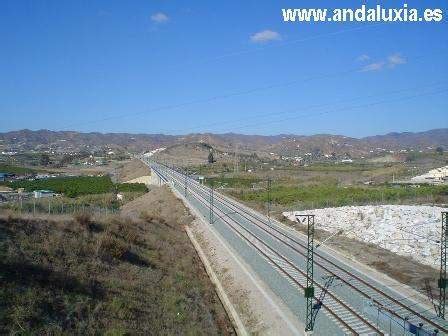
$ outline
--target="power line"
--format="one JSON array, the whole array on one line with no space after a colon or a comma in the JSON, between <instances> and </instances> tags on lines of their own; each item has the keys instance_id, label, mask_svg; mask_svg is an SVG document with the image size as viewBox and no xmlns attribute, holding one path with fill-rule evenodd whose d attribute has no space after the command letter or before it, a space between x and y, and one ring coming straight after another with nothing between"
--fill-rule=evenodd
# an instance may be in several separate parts
<instances>
[{"instance_id":1,"label":"power line","mask_svg":"<svg viewBox=\"0 0 448 336\"><path fill-rule=\"evenodd\" d=\"M314 40L325 37L338 35L343 34L349 32L357 31L365 29L380 26L388 23L379 23L377 24L372 24L364 26L360 26L353 28L346 29L333 32L315 35L311 36L278 43L273 45L267 46L261 48L244 50L232 52L214 57L208 61L219 60L230 57L243 55L272 49L281 47L288 46L299 43Z\"/></svg>"},{"instance_id":2,"label":"power line","mask_svg":"<svg viewBox=\"0 0 448 336\"><path fill-rule=\"evenodd\" d=\"M255 116L240 118L224 121L202 124L194 127L181 129L161 130L161 132L172 133L182 133L189 132L202 129L205 127L209 127L226 125L232 125L234 124L239 125L243 121L255 119L265 118L265 117L281 115L295 113L299 110L297 108L280 111L267 113ZM429 88L434 86L443 85L447 82L434 82L423 86L419 86L396 90L389 91L379 94L375 94L364 96L358 96L353 98L345 99L340 100L327 103L315 104L305 107L302 109L312 110L327 106L333 106L337 104L355 101L372 97L387 95L391 95L411 90L418 90L424 88Z\"/></svg>"},{"instance_id":3,"label":"power line","mask_svg":"<svg viewBox=\"0 0 448 336\"><path fill-rule=\"evenodd\" d=\"M318 79L335 77L348 74L359 72L359 67L341 72L337 72L329 74L324 74L308 77L303 79L299 79L273 84L271 84L254 88L221 95L212 96L207 98L192 100L177 104L167 105L156 108L149 109L145 111L112 116L94 120L81 123L77 123L68 125L62 128L69 128L74 126L78 126L107 121L126 118L145 114L153 112L157 112L176 109L178 108L217 101L235 97L242 96L273 89L291 86L300 82L306 82Z\"/></svg>"},{"instance_id":4,"label":"power line","mask_svg":"<svg viewBox=\"0 0 448 336\"><path fill-rule=\"evenodd\" d=\"M217 95L204 98L187 101L180 103L167 105L149 109L144 111L124 114L107 117L84 122L70 124L62 127L62 129L68 129L76 126L80 126L98 123L101 122L126 118L136 116L142 115L153 112L167 111L189 106L208 103L228 99L234 97L243 96L279 88L291 86L301 82L304 83L315 80L343 76L360 72L362 70L358 67L343 71L317 75L288 81L261 86L250 89L232 92L227 94ZM424 55L413 58L414 62L422 59ZM438 52L433 51L433 54Z\"/></svg>"},{"instance_id":5,"label":"power line","mask_svg":"<svg viewBox=\"0 0 448 336\"><path fill-rule=\"evenodd\" d=\"M251 127L265 125L269 125L286 121L289 121L301 118L313 117L318 116L329 114L337 112L343 112L351 110L383 104L392 102L396 102L403 101L425 96L434 95L444 93L448 91L448 89L442 90L425 94L420 94L412 95L407 97L403 97L396 99L386 100L370 103L347 107L325 111L315 114L304 114L287 118L257 123L252 124L248 124L238 127L232 129L232 131L243 129Z\"/></svg>"},{"instance_id":6,"label":"power line","mask_svg":"<svg viewBox=\"0 0 448 336\"><path fill-rule=\"evenodd\" d=\"M363 30L380 26L384 25L389 23L378 23L372 24L359 26L354 28L350 28L326 33L314 35L306 37L289 40L284 42L280 42L262 47L240 50L232 51L208 58L203 59L198 61L194 60L171 68L178 69L182 69L188 66L197 65L197 64L201 65L237 56L251 54L268 50L276 49L304 42L315 40L326 37L340 35L345 33Z\"/></svg>"}]
</instances>

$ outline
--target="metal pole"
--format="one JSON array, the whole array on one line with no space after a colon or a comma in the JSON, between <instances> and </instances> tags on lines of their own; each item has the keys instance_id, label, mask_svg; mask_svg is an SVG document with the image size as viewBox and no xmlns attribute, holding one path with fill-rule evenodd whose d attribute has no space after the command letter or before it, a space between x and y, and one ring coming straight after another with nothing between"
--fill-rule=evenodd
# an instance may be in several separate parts
<instances>
[{"instance_id":1,"label":"metal pole","mask_svg":"<svg viewBox=\"0 0 448 336\"><path fill-rule=\"evenodd\" d=\"M314 260L314 215L296 215L296 219L301 223L307 222L307 264L306 271L307 269L306 287L304 291L304 295L306 299L306 324L305 331L313 331L314 325L313 312L314 290L313 282Z\"/></svg>"},{"instance_id":2,"label":"metal pole","mask_svg":"<svg viewBox=\"0 0 448 336\"><path fill-rule=\"evenodd\" d=\"M185 178L184 185L185 191L184 189L185 197L187 197L187 182L188 176L186 171L185 174Z\"/></svg>"},{"instance_id":3,"label":"metal pole","mask_svg":"<svg viewBox=\"0 0 448 336\"><path fill-rule=\"evenodd\" d=\"M446 266L447 268L446 262L447 240L448 230L447 232L448 220L448 212L442 212L442 220L441 239L440 244L441 248L440 253L440 276L438 284L439 290L439 301L438 316L445 319L445 307L446 297L447 277Z\"/></svg>"},{"instance_id":4,"label":"metal pole","mask_svg":"<svg viewBox=\"0 0 448 336\"><path fill-rule=\"evenodd\" d=\"M314 262L313 261L314 253L313 248L314 250L314 215L309 215L307 219L307 236L308 240L307 249L307 291L306 295L307 301L307 322L306 331L313 331L314 323L312 317L313 300L314 296L313 277Z\"/></svg>"},{"instance_id":5,"label":"metal pole","mask_svg":"<svg viewBox=\"0 0 448 336\"><path fill-rule=\"evenodd\" d=\"M272 179L268 178L268 203L267 216L269 221L270 221L270 217L271 201L271 180Z\"/></svg>"},{"instance_id":6,"label":"metal pole","mask_svg":"<svg viewBox=\"0 0 448 336\"><path fill-rule=\"evenodd\" d=\"M213 208L214 204L214 186L212 181L210 189L210 211L209 220L211 225L213 222L213 218L214 212Z\"/></svg>"}]
</instances>

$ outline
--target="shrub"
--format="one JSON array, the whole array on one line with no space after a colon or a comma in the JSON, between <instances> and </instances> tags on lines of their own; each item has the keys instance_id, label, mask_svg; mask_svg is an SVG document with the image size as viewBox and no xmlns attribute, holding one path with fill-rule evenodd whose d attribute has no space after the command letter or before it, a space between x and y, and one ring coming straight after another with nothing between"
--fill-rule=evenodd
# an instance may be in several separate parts
<instances>
[{"instance_id":1,"label":"shrub","mask_svg":"<svg viewBox=\"0 0 448 336\"><path fill-rule=\"evenodd\" d=\"M98 245L97 255L101 258L105 260L117 259L121 259L125 256L128 251L128 246L126 244L109 232L107 232L101 236L99 240Z\"/></svg>"},{"instance_id":2,"label":"shrub","mask_svg":"<svg viewBox=\"0 0 448 336\"><path fill-rule=\"evenodd\" d=\"M145 184L143 183L123 183L121 184L117 184L116 186L118 191L123 192L147 192L148 190Z\"/></svg>"},{"instance_id":3,"label":"shrub","mask_svg":"<svg viewBox=\"0 0 448 336\"><path fill-rule=\"evenodd\" d=\"M7 185L15 189L19 188L23 188L27 191L30 191L42 189L48 189L58 193L62 193L69 197L76 197L80 195L94 194L98 194L110 192L115 188L109 176L80 176L76 177L60 177L36 180L24 180L11 182Z\"/></svg>"},{"instance_id":4,"label":"shrub","mask_svg":"<svg viewBox=\"0 0 448 336\"><path fill-rule=\"evenodd\" d=\"M81 212L79 213L78 213L73 216L76 222L80 224L82 227L87 229L90 231L92 228L91 215L86 212Z\"/></svg>"}]
</instances>

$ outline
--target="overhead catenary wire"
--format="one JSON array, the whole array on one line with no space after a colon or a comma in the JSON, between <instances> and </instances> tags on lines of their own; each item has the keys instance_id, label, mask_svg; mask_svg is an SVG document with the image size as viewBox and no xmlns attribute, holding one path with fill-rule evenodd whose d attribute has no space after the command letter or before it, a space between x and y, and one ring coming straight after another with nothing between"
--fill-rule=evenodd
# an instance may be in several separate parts
<instances>
[{"instance_id":1,"label":"overhead catenary wire","mask_svg":"<svg viewBox=\"0 0 448 336\"><path fill-rule=\"evenodd\" d=\"M304 114L282 119L280 119L264 122L243 125L238 127L232 128L232 131L244 129L256 126L270 125L287 121L296 120L296 119L314 117L329 114L337 112L344 112L356 109L389 103L409 100L425 96L435 95L448 92L448 89L444 89L437 91L433 92L424 94L417 94L405 97L395 99L379 101L370 103L362 104L354 106L340 108L338 109L334 109L313 114Z\"/></svg>"},{"instance_id":2,"label":"overhead catenary wire","mask_svg":"<svg viewBox=\"0 0 448 336\"><path fill-rule=\"evenodd\" d=\"M268 50L275 49L300 43L314 40L325 37L332 36L340 35L345 33L357 31L389 24L385 22L379 23L359 26L352 28L344 29L332 32L324 33L296 39L291 40L283 42L279 42L275 44L262 47L254 49L249 49L231 52L210 58L205 61L206 62L215 61L231 57L254 53Z\"/></svg>"},{"instance_id":3,"label":"overhead catenary wire","mask_svg":"<svg viewBox=\"0 0 448 336\"><path fill-rule=\"evenodd\" d=\"M359 25L355 27L319 34L283 41L277 41L276 43L260 47L224 52L218 55L200 59L195 59L191 61L182 62L168 69L176 70L188 68L192 66L208 64L230 58L238 56L253 54L269 50L273 50L301 43L328 37L340 35L351 32L354 32L381 26L388 24L387 22Z\"/></svg>"},{"instance_id":4,"label":"overhead catenary wire","mask_svg":"<svg viewBox=\"0 0 448 336\"><path fill-rule=\"evenodd\" d=\"M409 307L405 306L401 301L394 300L390 295L383 292L382 295L383 295L385 299L392 300L398 305L402 306L404 308L409 310ZM198 195L200 198L204 198L200 194L206 193L206 189L204 189L205 188L198 185L197 184L198 191ZM384 307L381 308L398 317L397 313L387 307L382 306ZM433 319L428 319L428 317L426 316L420 316L418 317L432 324ZM345 282L348 285L356 289L353 285L342 277L339 277L340 280ZM414 296L410 295L402 297L402 299L406 299ZM223 200L219 200L219 199L224 197L218 195L218 202L223 202ZM415 315L416 312L418 315L418 312L411 310L410 309L410 313ZM367 285L373 289L379 291L373 287L367 283L365 284ZM380 303L375 301L377 300L373 298L372 298L374 304L375 303ZM435 322L441 326L445 326L444 324L440 325L440 321ZM228 207L225 203L230 202L228 201L224 201L226 202L221 204L225 205L224 206ZM321 267L325 269L324 265L319 267ZM358 278L354 275L351 275L356 278ZM173 176L174 180L177 178ZM253 215L247 214L251 217ZM246 213L243 209L242 212ZM246 216L244 215L240 214L244 217ZM413 306L413 303L411 303L411 306ZM199 190L203 189L202 191Z\"/></svg>"},{"instance_id":5,"label":"overhead catenary wire","mask_svg":"<svg viewBox=\"0 0 448 336\"><path fill-rule=\"evenodd\" d=\"M336 72L328 74L323 74L314 76L310 76L305 78L276 83L244 90L232 92L227 94L216 95L200 99L191 100L176 104L167 105L146 110L145 111L129 113L107 117L85 122L69 124L62 128L66 129L75 126L81 126L101 122L126 118L145 114L153 112L158 112L176 109L189 106L223 100L234 97L242 96L273 89L287 87L302 82L306 82L318 79L336 77L348 74L360 72L358 67L340 72Z\"/></svg>"},{"instance_id":6,"label":"overhead catenary wire","mask_svg":"<svg viewBox=\"0 0 448 336\"><path fill-rule=\"evenodd\" d=\"M415 90L420 90L437 86L441 85L445 85L448 83L439 81L437 82L430 83L423 86L422 85L399 89L385 92L378 94L374 94L357 96L352 98L311 105L299 108L290 108L285 110L266 113L242 118L238 118L230 120L210 123L201 124L194 127L189 128L175 129L170 129L160 130L160 131L169 133L173 133L188 132L198 131L202 128L217 126L228 125L240 125L242 121L257 119L273 116L295 113L300 109L307 110L312 110L328 106L333 106L337 104L343 103L347 103L368 98L382 96L392 95L408 91Z\"/></svg>"},{"instance_id":7,"label":"overhead catenary wire","mask_svg":"<svg viewBox=\"0 0 448 336\"><path fill-rule=\"evenodd\" d=\"M341 77L347 75L362 72L362 68L357 66L347 70L310 76L304 78L274 83L256 87L249 89L232 92L225 94L220 94L208 97L195 99L175 104L170 104L149 109L142 111L111 116L83 122L68 124L60 128L63 129L71 129L72 127L83 126L107 121L116 120L143 115L154 112L167 111L200 104L204 104L236 97L243 96L279 88L291 86L300 83L305 83L316 80ZM423 59L424 55L414 57L413 62L417 62ZM161 132L168 133L169 131L162 130Z\"/></svg>"}]
</instances>

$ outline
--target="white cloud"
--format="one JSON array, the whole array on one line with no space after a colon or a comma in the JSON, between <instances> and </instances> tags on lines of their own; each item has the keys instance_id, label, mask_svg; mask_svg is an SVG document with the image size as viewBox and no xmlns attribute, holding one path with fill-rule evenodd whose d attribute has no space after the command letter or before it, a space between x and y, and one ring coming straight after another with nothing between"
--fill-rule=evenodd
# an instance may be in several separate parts
<instances>
[{"instance_id":1,"label":"white cloud","mask_svg":"<svg viewBox=\"0 0 448 336\"><path fill-rule=\"evenodd\" d=\"M368 54L362 54L364 55L360 55L357 59L357 61L361 62L365 62L370 60L370 56L366 55Z\"/></svg>"},{"instance_id":2,"label":"white cloud","mask_svg":"<svg viewBox=\"0 0 448 336\"><path fill-rule=\"evenodd\" d=\"M400 53L396 53L391 55L388 57L388 63L390 67L394 67L397 65L405 64L406 63L406 59L399 54Z\"/></svg>"},{"instance_id":3,"label":"white cloud","mask_svg":"<svg viewBox=\"0 0 448 336\"><path fill-rule=\"evenodd\" d=\"M362 72L383 70L385 68L393 68L399 65L406 64L407 60L400 54L399 53L395 53L388 56L386 60L382 60L363 66L361 69Z\"/></svg>"},{"instance_id":4,"label":"white cloud","mask_svg":"<svg viewBox=\"0 0 448 336\"><path fill-rule=\"evenodd\" d=\"M151 21L157 24L164 23L168 21L169 21L169 17L165 14L161 12L159 12L154 14L150 16Z\"/></svg>"},{"instance_id":5,"label":"white cloud","mask_svg":"<svg viewBox=\"0 0 448 336\"><path fill-rule=\"evenodd\" d=\"M265 43L271 41L278 40L282 39L279 33L271 30L265 30L256 33L250 36L250 40L255 43Z\"/></svg>"},{"instance_id":6,"label":"white cloud","mask_svg":"<svg viewBox=\"0 0 448 336\"><path fill-rule=\"evenodd\" d=\"M383 69L384 68L385 62L384 62L380 61L382 62L377 62L369 64L363 67L361 71L365 72L370 71L378 71Z\"/></svg>"}]
</instances>

